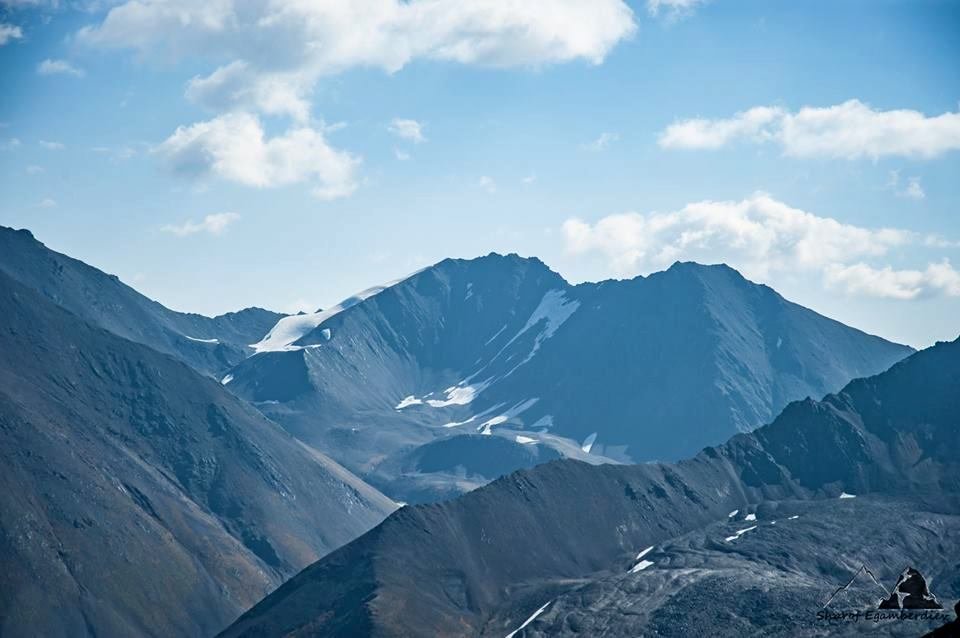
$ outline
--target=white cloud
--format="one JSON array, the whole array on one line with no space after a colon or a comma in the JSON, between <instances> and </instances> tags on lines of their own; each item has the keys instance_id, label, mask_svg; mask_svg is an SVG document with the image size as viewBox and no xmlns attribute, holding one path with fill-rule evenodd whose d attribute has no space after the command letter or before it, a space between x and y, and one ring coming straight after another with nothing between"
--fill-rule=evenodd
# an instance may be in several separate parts
<instances>
[{"instance_id":1,"label":"white cloud","mask_svg":"<svg viewBox=\"0 0 960 638\"><path fill-rule=\"evenodd\" d=\"M36 165L28 165L25 170L26 174L33 175L42 174L44 171L43 167Z\"/></svg>"},{"instance_id":2,"label":"white cloud","mask_svg":"<svg viewBox=\"0 0 960 638\"><path fill-rule=\"evenodd\" d=\"M522 182L523 184L528 185L535 183L537 179L537 177L535 174L531 174L526 176L522 178Z\"/></svg>"},{"instance_id":3,"label":"white cloud","mask_svg":"<svg viewBox=\"0 0 960 638\"><path fill-rule=\"evenodd\" d=\"M949 112L929 117L917 111L904 109L885 111L876 110L858 100L850 100L841 104L828 107L804 107L795 113L776 107L756 107L724 119L708 119L698 118L679 121L666 128L658 138L660 147L679 149L717 149L738 140L745 140L756 143L769 142L778 144L786 155L800 158L821 157L851 159L896 156L916 158L932 158L960 148L960 113Z\"/></svg>"},{"instance_id":4,"label":"white cloud","mask_svg":"<svg viewBox=\"0 0 960 638\"><path fill-rule=\"evenodd\" d=\"M603 132L599 137L591 142L584 145L583 148L588 151L599 152L607 149L615 142L619 140L619 136L617 133Z\"/></svg>"},{"instance_id":5,"label":"white cloud","mask_svg":"<svg viewBox=\"0 0 960 638\"><path fill-rule=\"evenodd\" d=\"M833 264L826 268L825 277L827 285L842 290L847 293L906 300L943 294L951 296L960 296L960 274L952 266L947 259L940 262L928 264L925 270L895 270L889 266L875 268L863 263L848 265Z\"/></svg>"},{"instance_id":6,"label":"white cloud","mask_svg":"<svg viewBox=\"0 0 960 638\"><path fill-rule=\"evenodd\" d=\"M303 122L308 114L310 93L319 78L359 67L375 67L393 73L417 58L497 67L534 66L583 59L598 65L616 44L634 34L636 27L631 10L623 0L542 0L534 4L509 0L475 0L468 3L455 0L346 0L326 2L241 2L237 0L131 0L111 9L101 24L80 30L78 40L92 46L127 48L168 60L188 57L232 60L206 76L193 78L186 89L188 98L218 111L253 110L268 114L288 114Z\"/></svg>"},{"instance_id":7,"label":"white cloud","mask_svg":"<svg viewBox=\"0 0 960 638\"><path fill-rule=\"evenodd\" d=\"M761 192L745 200L721 202L706 201L690 204L675 212L642 214L630 213L607 216L593 224L577 219L568 219L562 227L567 250L573 254L600 253L618 276L627 276L661 269L680 259L709 263L726 262L753 279L764 281L779 275L807 272L821 275L826 285L859 294L879 294L905 299L896 286L884 285L869 290L854 284L867 266L860 265L886 257L895 249L911 245L929 244L930 239L903 229L858 227L791 207ZM930 264L924 273L927 283L926 290L948 294L960 294L950 283L948 264ZM908 281L914 271L889 270L894 276Z\"/></svg>"},{"instance_id":8,"label":"white cloud","mask_svg":"<svg viewBox=\"0 0 960 638\"><path fill-rule=\"evenodd\" d=\"M391 133L403 139L417 143L421 143L426 141L423 131L423 124L413 119L394 118L391 122L388 129Z\"/></svg>"},{"instance_id":9,"label":"white cloud","mask_svg":"<svg viewBox=\"0 0 960 638\"><path fill-rule=\"evenodd\" d=\"M906 187L900 194L905 197L919 200L924 199L926 195L920 183L920 177L910 177Z\"/></svg>"},{"instance_id":10,"label":"white cloud","mask_svg":"<svg viewBox=\"0 0 960 638\"><path fill-rule=\"evenodd\" d=\"M64 144L59 142L53 141L40 140L39 143L44 149L51 150L62 150L66 147Z\"/></svg>"},{"instance_id":11,"label":"white cloud","mask_svg":"<svg viewBox=\"0 0 960 638\"><path fill-rule=\"evenodd\" d=\"M0 47L14 40L21 39L23 35L21 28L18 26L6 23L0 23Z\"/></svg>"},{"instance_id":12,"label":"white cloud","mask_svg":"<svg viewBox=\"0 0 960 638\"><path fill-rule=\"evenodd\" d=\"M85 71L64 60L56 59L46 59L39 64L36 71L41 75L69 75L77 78L81 78L85 76Z\"/></svg>"},{"instance_id":13,"label":"white cloud","mask_svg":"<svg viewBox=\"0 0 960 638\"><path fill-rule=\"evenodd\" d=\"M240 217L237 213L229 212L207 215L199 222L194 222L189 220L179 225L169 225L163 226L161 230L180 236L187 236L202 233L213 235L221 235L227 228L227 227L237 221Z\"/></svg>"},{"instance_id":14,"label":"white cloud","mask_svg":"<svg viewBox=\"0 0 960 638\"><path fill-rule=\"evenodd\" d=\"M784 114L781 109L773 107L755 107L737 114L733 118L712 120L698 118L681 121L673 124L661 133L658 142L661 147L679 149L716 149L726 145L738 138L747 138L759 141L771 138L771 132L767 129L771 124L780 121Z\"/></svg>"},{"instance_id":15,"label":"white cloud","mask_svg":"<svg viewBox=\"0 0 960 638\"><path fill-rule=\"evenodd\" d=\"M394 153L397 160L402 161L408 161L412 158L410 154L402 150L398 149L394 149Z\"/></svg>"},{"instance_id":16,"label":"white cloud","mask_svg":"<svg viewBox=\"0 0 960 638\"><path fill-rule=\"evenodd\" d=\"M217 112L238 109L254 110L270 115L287 115L301 122L309 119L310 105L304 96L309 92L310 82L299 72L263 72L255 70L247 61L237 60L229 64L222 66L206 77L196 76L189 81L186 92L186 98Z\"/></svg>"},{"instance_id":17,"label":"white cloud","mask_svg":"<svg viewBox=\"0 0 960 638\"><path fill-rule=\"evenodd\" d=\"M926 195L920 183L920 178L915 176L908 177L906 184L902 189L900 185L900 170L891 170L889 174L889 179L887 187L894 192L897 196L918 200L924 199Z\"/></svg>"},{"instance_id":18,"label":"white cloud","mask_svg":"<svg viewBox=\"0 0 960 638\"><path fill-rule=\"evenodd\" d=\"M264 188L307 182L313 183L313 194L323 200L350 195L357 187L355 174L360 160L350 153L333 148L326 141L323 128L314 128L305 125L291 128L282 135L267 137L258 117L247 113L229 113L210 120L180 127L156 149L176 173L199 177L211 175L245 185Z\"/></svg>"},{"instance_id":19,"label":"white cloud","mask_svg":"<svg viewBox=\"0 0 960 638\"><path fill-rule=\"evenodd\" d=\"M21 146L21 141L17 138L10 138L0 142L0 150L12 150Z\"/></svg>"},{"instance_id":20,"label":"white cloud","mask_svg":"<svg viewBox=\"0 0 960 638\"><path fill-rule=\"evenodd\" d=\"M489 193L495 193L497 189L496 183L494 179L485 175L480 177L478 181L478 186Z\"/></svg>"},{"instance_id":21,"label":"white cloud","mask_svg":"<svg viewBox=\"0 0 960 638\"><path fill-rule=\"evenodd\" d=\"M219 66L188 81L185 97L221 115L212 120L179 129L161 146L180 169L216 173L244 184L267 185L300 181L308 176L293 163L276 157L263 158L263 147L275 148L286 140L299 150L312 149L306 173L322 182L316 193L324 198L346 195L353 190L357 157L328 147L319 132L311 130L311 94L319 80L355 68L375 68L392 74L417 59L496 67L537 67L580 60L599 65L614 47L637 31L633 13L624 0L542 0L533 3L510 0L332 0L324 2L256 0L252 2L237 0L128 0L110 9L100 23L80 30L75 40L89 46L130 49L165 62L215 60ZM252 113L290 117L299 125L283 136L253 145L261 151L254 159L244 159L239 152L246 142L262 136L259 125L241 121ZM409 119L396 133L414 142L424 139L419 124ZM216 133L226 125L243 126L246 137L235 143ZM184 157L180 150L189 147L197 151ZM198 139L204 140L203 149L197 149ZM216 137L215 149L208 144Z\"/></svg>"},{"instance_id":22,"label":"white cloud","mask_svg":"<svg viewBox=\"0 0 960 638\"><path fill-rule=\"evenodd\" d=\"M43 208L52 208L57 206L56 200L49 198L43 198L37 205L38 207Z\"/></svg>"},{"instance_id":23,"label":"white cloud","mask_svg":"<svg viewBox=\"0 0 960 638\"><path fill-rule=\"evenodd\" d=\"M682 17L690 14L700 6L705 4L710 0L647 0L647 7L648 11L652 16L656 16L660 15L662 11L672 18Z\"/></svg>"}]
</instances>

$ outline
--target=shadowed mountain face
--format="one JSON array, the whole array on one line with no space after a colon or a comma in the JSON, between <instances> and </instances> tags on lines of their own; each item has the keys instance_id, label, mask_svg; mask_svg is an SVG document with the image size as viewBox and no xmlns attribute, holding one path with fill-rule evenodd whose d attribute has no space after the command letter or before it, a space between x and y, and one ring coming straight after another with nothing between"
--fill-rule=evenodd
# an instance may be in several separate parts
<instances>
[{"instance_id":1,"label":"shadowed mountain face","mask_svg":"<svg viewBox=\"0 0 960 638\"><path fill-rule=\"evenodd\" d=\"M838 390L852 378L881 372L912 350L863 333L789 302L768 287L750 283L731 268L684 263L645 278L571 286L537 259L492 255L474 260L446 260L389 287L365 292L338 311L282 319L258 348L260 352L230 371L229 389L250 400L300 439L314 444L392 496L405 501L427 500L477 486L499 475L500 466L473 473L467 469L484 451L476 435L504 438L514 447L541 448L542 453L517 452L512 470L559 454L591 462L632 462L679 459L771 420L789 401ZM468 434L441 459L434 446L432 470L418 463L422 446Z\"/></svg>"},{"instance_id":2,"label":"shadowed mountain face","mask_svg":"<svg viewBox=\"0 0 960 638\"><path fill-rule=\"evenodd\" d=\"M949 600L960 594L960 461L960 340L918 352L883 374L851 382L839 394L792 404L772 423L677 464L590 465L566 459L515 473L449 502L403 508L368 533L302 572L239 619L223 636L449 636L506 635L539 610L522 635L794 635L814 630L843 636L862 631L914 636L922 626L818 626L815 615L833 590L867 561L892 584L906 563L933 577L939 595ZM875 611L880 595L866 602Z\"/></svg>"},{"instance_id":3,"label":"shadowed mountain face","mask_svg":"<svg viewBox=\"0 0 960 638\"><path fill-rule=\"evenodd\" d=\"M0 636L204 636L222 629L242 611L302 567L375 525L394 508L393 503L331 460L305 447L210 378L205 378L176 359L93 326L0 272L0 573Z\"/></svg>"},{"instance_id":4,"label":"shadowed mountain face","mask_svg":"<svg viewBox=\"0 0 960 638\"><path fill-rule=\"evenodd\" d=\"M200 315L175 312L133 290L118 279L84 263L48 249L27 231L0 227L0 271L89 322L130 340L147 345L158 351L174 355L201 372L221 378L223 371L238 363L252 352L248 346L261 339L283 315L258 308L251 308L211 318Z\"/></svg>"}]
</instances>

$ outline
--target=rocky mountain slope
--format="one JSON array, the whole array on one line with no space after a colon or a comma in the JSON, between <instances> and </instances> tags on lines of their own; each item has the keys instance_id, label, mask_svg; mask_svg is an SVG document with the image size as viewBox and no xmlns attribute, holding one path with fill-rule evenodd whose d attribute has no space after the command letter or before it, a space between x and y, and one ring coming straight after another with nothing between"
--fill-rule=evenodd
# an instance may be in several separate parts
<instances>
[{"instance_id":1,"label":"rocky mountain slope","mask_svg":"<svg viewBox=\"0 0 960 638\"><path fill-rule=\"evenodd\" d=\"M199 636L215 634L246 608L304 566L375 525L396 507L391 501L324 456L308 449L213 380L200 375L182 362L90 324L0 271L0 574L0 636ZM63 275L72 279L70 267L64 266Z\"/></svg>"},{"instance_id":2,"label":"rocky mountain slope","mask_svg":"<svg viewBox=\"0 0 960 638\"><path fill-rule=\"evenodd\" d=\"M784 635L816 632L825 635L916 635L945 621L929 620L925 624L820 622L816 615L832 591L868 561L891 588L907 564L922 570L941 601L960 597L960 456L960 339L918 352L880 375L854 381L821 401L806 400L790 404L772 423L679 463L593 466L568 459L509 475L450 502L404 507L368 533L301 572L243 616L222 636L502 636L520 628L519 635ZM876 609L881 595L859 591L862 598L836 602L852 609Z\"/></svg>"},{"instance_id":3,"label":"rocky mountain slope","mask_svg":"<svg viewBox=\"0 0 960 638\"><path fill-rule=\"evenodd\" d=\"M130 340L147 345L156 350L176 356L201 372L221 378L223 371L238 363L253 352L249 345L260 340L283 315L258 308L251 308L211 318L200 315L175 312L142 295L112 276L77 260L51 250L35 239L29 231L12 229L0 226L0 271L89 322Z\"/></svg>"},{"instance_id":4,"label":"rocky mountain slope","mask_svg":"<svg viewBox=\"0 0 960 638\"><path fill-rule=\"evenodd\" d=\"M679 459L771 420L788 402L837 390L852 378L881 372L912 350L860 332L785 300L770 288L747 281L730 267L679 263L664 272L629 280L572 286L538 260L492 254L475 260L446 260L394 284L371 289L326 312L282 319L256 348L259 352L230 371L228 388L253 402L297 437L318 447L393 497L414 503L474 488L500 475L505 464L477 463L490 449L513 449L507 469L526 467L560 455L592 462L635 462ZM495 445L482 439L489 436L505 439ZM426 446L433 462L423 465Z\"/></svg>"}]
</instances>

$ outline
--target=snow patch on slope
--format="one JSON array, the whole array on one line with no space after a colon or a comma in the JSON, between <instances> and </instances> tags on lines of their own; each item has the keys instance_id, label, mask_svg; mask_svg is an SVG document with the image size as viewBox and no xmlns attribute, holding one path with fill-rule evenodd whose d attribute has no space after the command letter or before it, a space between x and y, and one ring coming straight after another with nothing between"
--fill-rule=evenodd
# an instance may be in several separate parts
<instances>
[{"instance_id":1,"label":"snow patch on slope","mask_svg":"<svg viewBox=\"0 0 960 638\"><path fill-rule=\"evenodd\" d=\"M399 402L395 408L398 411L409 406L416 405L420 405L424 402L412 395L409 395Z\"/></svg>"},{"instance_id":2,"label":"snow patch on slope","mask_svg":"<svg viewBox=\"0 0 960 638\"><path fill-rule=\"evenodd\" d=\"M724 541L729 542L736 540L742 535L757 528L757 526L752 526L747 528L737 531L734 535L726 537Z\"/></svg>"},{"instance_id":3,"label":"snow patch on slope","mask_svg":"<svg viewBox=\"0 0 960 638\"><path fill-rule=\"evenodd\" d=\"M258 353L265 352L298 350L303 349L292 344L331 318L348 309L419 273L422 269L415 273L379 286L375 286L362 291L325 310L314 313L288 316L280 319L277 323L261 341L250 346ZM324 339L330 340L330 333L323 334Z\"/></svg>"},{"instance_id":4,"label":"snow patch on slope","mask_svg":"<svg viewBox=\"0 0 960 638\"><path fill-rule=\"evenodd\" d=\"M219 340L215 338L209 339L205 339L192 337L187 335L184 335L187 339L196 342L208 344L218 344Z\"/></svg>"},{"instance_id":5,"label":"snow patch on slope","mask_svg":"<svg viewBox=\"0 0 960 638\"><path fill-rule=\"evenodd\" d=\"M580 306L580 301L567 299L564 291L556 289L547 292L522 329L501 349L501 353L515 341L532 328L545 321L545 328L536 336L533 347L525 359L510 371L507 376L531 359L537 352L543 342L553 336L557 330L561 327Z\"/></svg>"},{"instance_id":6,"label":"snow patch on slope","mask_svg":"<svg viewBox=\"0 0 960 638\"><path fill-rule=\"evenodd\" d=\"M471 403L481 391L487 387L487 383L482 383L475 385L464 385L462 381L461 384L449 387L443 391L447 399L442 400L434 399L425 401L430 407L440 408L452 405L465 405Z\"/></svg>"},{"instance_id":7,"label":"snow patch on slope","mask_svg":"<svg viewBox=\"0 0 960 638\"><path fill-rule=\"evenodd\" d=\"M586 437L586 438L581 445L581 448L584 453L590 453L592 448L596 441L598 434L595 432Z\"/></svg>"},{"instance_id":8,"label":"snow patch on slope","mask_svg":"<svg viewBox=\"0 0 960 638\"><path fill-rule=\"evenodd\" d=\"M512 638L519 632L532 622L540 615L545 611L552 601L549 601L537 610L529 617L516 629L508 634L505 638Z\"/></svg>"}]
</instances>

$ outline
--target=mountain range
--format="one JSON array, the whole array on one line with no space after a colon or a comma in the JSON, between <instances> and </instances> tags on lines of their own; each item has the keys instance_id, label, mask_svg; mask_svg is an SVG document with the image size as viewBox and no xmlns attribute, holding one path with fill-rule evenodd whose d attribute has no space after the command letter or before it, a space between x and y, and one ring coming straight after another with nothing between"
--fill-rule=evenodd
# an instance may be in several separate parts
<instances>
[{"instance_id":1,"label":"mountain range","mask_svg":"<svg viewBox=\"0 0 960 638\"><path fill-rule=\"evenodd\" d=\"M395 508L393 502L317 451L305 447L250 406L177 359L93 325L0 271L0 574L0 636L210 636L299 569L372 527Z\"/></svg>"},{"instance_id":2,"label":"mountain range","mask_svg":"<svg viewBox=\"0 0 960 638\"><path fill-rule=\"evenodd\" d=\"M514 473L448 502L403 507L371 531L304 570L239 619L223 636L538 636L841 635L916 635L944 621L853 625L818 621L817 615L837 584L845 582L868 560L880 578L894 583L906 564L921 570L942 600L960 597L960 374L960 339L920 351L880 375L853 381L837 394L792 403L770 424L681 462L594 466L568 458ZM876 611L876 591L867 605Z\"/></svg>"},{"instance_id":3,"label":"mountain range","mask_svg":"<svg viewBox=\"0 0 960 638\"><path fill-rule=\"evenodd\" d=\"M856 378L881 372L913 351L815 314L726 267L682 263L644 278L571 285L537 259L495 255L469 260L445 260L401 280L369 289L325 311L289 316L254 308L211 318L171 311L100 270L47 248L27 231L0 228L0 564L0 635L213 635L312 561L320 561L276 591L226 632L232 634L374 635L505 634L529 620L520 633L635 632L640 627L667 634L684 608L670 578L656 583L658 605L642 624L616 625L635 587L653 587L637 573L661 575L661 562L724 573L750 591L801 567L777 548L797 542L811 578L841 580L857 552L834 565L815 558L815 550L869 535L857 515L884 522L887 547L901 548L946 599L958 588L945 564L929 565L924 556L949 556L954 547L953 473L942 452L958 445L938 423L957 414L953 403L923 417L912 404L857 385L888 377L929 350L822 402L812 401ZM712 575L686 584L705 614L737 613L721 605ZM801 523L776 528L801 537L756 535L747 521L802 511ZM943 389L907 374L894 383L921 397ZM740 548L765 542L741 557L716 548L718 534ZM601 596L607 606L586 614L581 596ZM914 430L896 425L914 417L927 419ZM742 627L773 627L747 614ZM706 615L686 627L696 632L710 625ZM395 501L432 503L397 511ZM686 462L666 463L722 442ZM900 573L893 556L878 568ZM770 426L751 432L787 406ZM811 426L829 414L831 427ZM933 546L931 528L944 539Z\"/></svg>"},{"instance_id":4,"label":"mountain range","mask_svg":"<svg viewBox=\"0 0 960 638\"><path fill-rule=\"evenodd\" d=\"M230 390L252 402L298 438L322 450L394 499L410 502L431 501L470 490L509 471L565 456L586 461L627 463L681 459L769 421L791 401L836 391L853 378L879 373L913 350L866 334L790 302L765 285L753 284L729 267L678 263L666 271L628 280L572 285L537 259L493 254L473 260L445 260L388 286L374 288L321 313L282 318L255 347L257 354L242 361L224 377Z\"/></svg>"}]
</instances>

